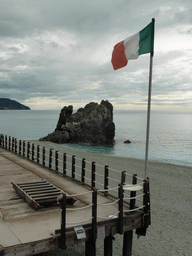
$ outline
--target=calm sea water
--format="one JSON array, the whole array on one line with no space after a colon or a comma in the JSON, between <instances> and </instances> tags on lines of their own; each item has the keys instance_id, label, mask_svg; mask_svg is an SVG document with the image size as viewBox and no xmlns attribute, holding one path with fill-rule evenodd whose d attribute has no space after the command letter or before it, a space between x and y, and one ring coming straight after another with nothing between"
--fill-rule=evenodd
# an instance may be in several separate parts
<instances>
[{"instance_id":1,"label":"calm sea water","mask_svg":"<svg viewBox=\"0 0 192 256\"><path fill-rule=\"evenodd\" d=\"M192 166L192 114L190 113L153 111L151 114L150 135L149 152L149 160L188 166ZM115 145L106 147L102 146L76 145L62 145L64 148L71 147L83 151L87 151L123 157L141 159L145 159L146 128L147 116L146 111L114 111L114 120L116 127ZM59 116L60 110L50 110L12 111L6 110L4 111L0 111L0 133L20 139L25 140L29 139L36 140L50 133L55 129ZM122 143L128 139L133 143L129 144Z\"/></svg>"}]
</instances>

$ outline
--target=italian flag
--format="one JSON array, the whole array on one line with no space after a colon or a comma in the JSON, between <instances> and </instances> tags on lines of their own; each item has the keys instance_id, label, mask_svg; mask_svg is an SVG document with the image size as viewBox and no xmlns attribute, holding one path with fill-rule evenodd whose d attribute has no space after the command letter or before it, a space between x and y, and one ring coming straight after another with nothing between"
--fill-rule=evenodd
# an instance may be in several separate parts
<instances>
[{"instance_id":1,"label":"italian flag","mask_svg":"<svg viewBox=\"0 0 192 256\"><path fill-rule=\"evenodd\" d=\"M137 59L141 54L152 53L153 55L154 41L154 18L150 24L149 24L143 29L134 35L129 37L115 45L113 51L111 60L114 70L116 70L123 67L127 65L129 59Z\"/></svg>"}]
</instances>

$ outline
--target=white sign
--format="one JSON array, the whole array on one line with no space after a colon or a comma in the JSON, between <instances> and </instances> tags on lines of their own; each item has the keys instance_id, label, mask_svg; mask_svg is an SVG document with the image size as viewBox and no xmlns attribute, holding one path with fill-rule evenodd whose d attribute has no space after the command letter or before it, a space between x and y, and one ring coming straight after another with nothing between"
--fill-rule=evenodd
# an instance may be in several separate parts
<instances>
[{"instance_id":1,"label":"white sign","mask_svg":"<svg viewBox=\"0 0 192 256\"><path fill-rule=\"evenodd\" d=\"M76 226L78 227L74 227L75 233L76 231L77 239L81 239L86 238L86 236L84 228L81 226Z\"/></svg>"}]
</instances>

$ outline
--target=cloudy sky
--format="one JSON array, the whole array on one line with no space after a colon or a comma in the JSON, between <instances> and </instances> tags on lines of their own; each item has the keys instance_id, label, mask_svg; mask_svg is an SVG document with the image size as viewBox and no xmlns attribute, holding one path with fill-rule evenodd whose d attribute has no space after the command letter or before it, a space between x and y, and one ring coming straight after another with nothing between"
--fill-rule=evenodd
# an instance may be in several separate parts
<instances>
[{"instance_id":1,"label":"cloudy sky","mask_svg":"<svg viewBox=\"0 0 192 256\"><path fill-rule=\"evenodd\" d=\"M99 102L103 99L108 100L113 104L115 109L146 109L147 103L149 67L149 54L142 55L136 60L130 60L127 66L121 69L114 71L111 64L111 54L115 44L138 32L151 22L151 18L155 18L155 37L152 94L152 109L161 109L191 111L192 107L192 0L174 0L170 1L160 0L70 0L0 0L0 96L16 100L28 106L32 109L59 109L66 105L72 104L76 108L80 107L91 101Z\"/></svg>"}]
</instances>

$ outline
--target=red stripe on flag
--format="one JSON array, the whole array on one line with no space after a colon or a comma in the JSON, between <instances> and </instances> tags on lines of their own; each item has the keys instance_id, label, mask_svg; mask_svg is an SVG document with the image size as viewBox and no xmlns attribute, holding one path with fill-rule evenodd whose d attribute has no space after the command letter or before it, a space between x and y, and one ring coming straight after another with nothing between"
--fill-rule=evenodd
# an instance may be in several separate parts
<instances>
[{"instance_id":1,"label":"red stripe on flag","mask_svg":"<svg viewBox=\"0 0 192 256\"><path fill-rule=\"evenodd\" d=\"M113 52L112 54L112 58L111 60L114 70L116 70L123 67L127 65L128 62L126 57L125 52L124 41L122 41L120 42L114 46Z\"/></svg>"}]
</instances>

